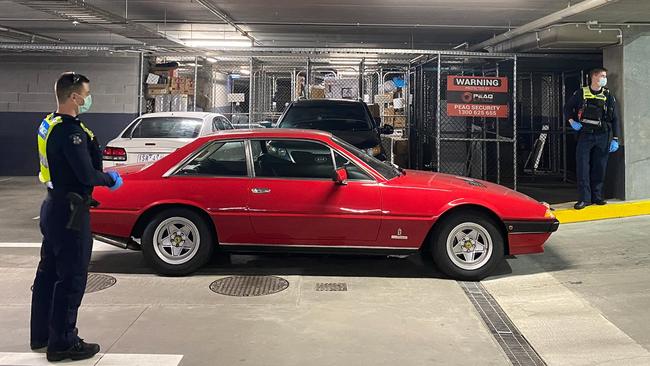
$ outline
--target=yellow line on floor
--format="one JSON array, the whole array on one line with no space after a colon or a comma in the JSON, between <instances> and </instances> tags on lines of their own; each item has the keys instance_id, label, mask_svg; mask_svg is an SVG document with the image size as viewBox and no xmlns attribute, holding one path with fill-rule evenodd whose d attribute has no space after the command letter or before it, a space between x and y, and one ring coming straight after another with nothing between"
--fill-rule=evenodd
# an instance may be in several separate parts
<instances>
[{"instance_id":1,"label":"yellow line on floor","mask_svg":"<svg viewBox=\"0 0 650 366\"><path fill-rule=\"evenodd\" d=\"M643 201L612 203L602 206L592 205L580 210L576 210L572 208L562 209L558 209L554 211L557 219L563 224L616 218L620 218L644 215L650 215L650 199Z\"/></svg>"}]
</instances>

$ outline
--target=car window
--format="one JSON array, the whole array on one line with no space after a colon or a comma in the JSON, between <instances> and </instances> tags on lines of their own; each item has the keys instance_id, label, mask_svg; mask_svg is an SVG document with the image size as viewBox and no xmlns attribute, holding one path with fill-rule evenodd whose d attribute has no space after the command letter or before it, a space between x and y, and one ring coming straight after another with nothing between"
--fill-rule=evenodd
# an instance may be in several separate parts
<instances>
[{"instance_id":1,"label":"car window","mask_svg":"<svg viewBox=\"0 0 650 366\"><path fill-rule=\"evenodd\" d=\"M335 151L335 157L336 165L336 169L345 168L348 174L348 180L375 180L365 172L365 171L345 157L339 153Z\"/></svg>"},{"instance_id":2,"label":"car window","mask_svg":"<svg viewBox=\"0 0 650 366\"><path fill-rule=\"evenodd\" d=\"M150 117L148 118L143 118L140 122L133 130L131 137L136 138L197 138L204 122L200 119L176 117Z\"/></svg>"},{"instance_id":3,"label":"car window","mask_svg":"<svg viewBox=\"0 0 650 366\"><path fill-rule=\"evenodd\" d=\"M224 127L224 130L230 130L234 129L234 128L228 119L224 117L218 117L220 118L222 123Z\"/></svg>"},{"instance_id":4,"label":"car window","mask_svg":"<svg viewBox=\"0 0 650 366\"><path fill-rule=\"evenodd\" d=\"M253 163L256 177L283 178L312 179L322 179L331 180L334 172L334 165L332 161L332 152L330 148L322 144L316 142L300 140L252 140Z\"/></svg>"},{"instance_id":5,"label":"car window","mask_svg":"<svg viewBox=\"0 0 650 366\"><path fill-rule=\"evenodd\" d=\"M302 105L298 104L292 105L284 115L278 127L283 128L294 128L315 129L329 131L367 131L373 128L367 112L362 103L354 103L352 104L310 104Z\"/></svg>"},{"instance_id":6,"label":"car window","mask_svg":"<svg viewBox=\"0 0 650 366\"><path fill-rule=\"evenodd\" d=\"M213 118L212 125L213 131L221 131L226 129L221 118L221 117L218 116Z\"/></svg>"},{"instance_id":7,"label":"car window","mask_svg":"<svg viewBox=\"0 0 650 366\"><path fill-rule=\"evenodd\" d=\"M140 121L140 119L137 119L131 123L123 133L121 136L123 138L131 138L131 136L133 129L137 126Z\"/></svg>"},{"instance_id":8,"label":"car window","mask_svg":"<svg viewBox=\"0 0 650 366\"><path fill-rule=\"evenodd\" d=\"M222 176L247 176L248 174L245 149L243 141L231 141L227 142L215 142L207 146L176 173L178 175Z\"/></svg>"},{"instance_id":9,"label":"car window","mask_svg":"<svg viewBox=\"0 0 650 366\"><path fill-rule=\"evenodd\" d=\"M367 164L385 178L389 180L397 177L402 174L398 168L396 168L388 163L383 162L369 155L365 152L346 142L334 136L334 141L339 145L352 154Z\"/></svg>"}]
</instances>

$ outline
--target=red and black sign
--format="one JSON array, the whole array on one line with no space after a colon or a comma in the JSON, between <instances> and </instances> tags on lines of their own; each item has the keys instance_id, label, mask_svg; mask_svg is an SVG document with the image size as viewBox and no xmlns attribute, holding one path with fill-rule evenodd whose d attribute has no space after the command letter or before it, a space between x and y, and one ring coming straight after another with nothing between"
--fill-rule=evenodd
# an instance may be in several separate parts
<instances>
[{"instance_id":1,"label":"red and black sign","mask_svg":"<svg viewBox=\"0 0 650 366\"><path fill-rule=\"evenodd\" d=\"M477 117L507 118L509 114L509 104L510 98L507 77L485 77L463 76L453 76L451 75L447 77L447 116Z\"/></svg>"}]
</instances>

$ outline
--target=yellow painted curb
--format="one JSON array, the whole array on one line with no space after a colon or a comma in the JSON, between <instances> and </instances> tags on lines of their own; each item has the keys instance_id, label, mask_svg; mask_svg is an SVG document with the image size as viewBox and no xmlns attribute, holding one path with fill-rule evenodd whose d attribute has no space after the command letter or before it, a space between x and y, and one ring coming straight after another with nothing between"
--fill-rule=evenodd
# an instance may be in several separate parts
<instances>
[{"instance_id":1,"label":"yellow painted curb","mask_svg":"<svg viewBox=\"0 0 650 366\"><path fill-rule=\"evenodd\" d=\"M644 215L650 215L650 200L645 201L640 201L616 203L611 203L602 206L592 205L580 210L576 210L572 208L568 209L558 209L554 211L555 216L562 224L607 219L628 217Z\"/></svg>"}]
</instances>

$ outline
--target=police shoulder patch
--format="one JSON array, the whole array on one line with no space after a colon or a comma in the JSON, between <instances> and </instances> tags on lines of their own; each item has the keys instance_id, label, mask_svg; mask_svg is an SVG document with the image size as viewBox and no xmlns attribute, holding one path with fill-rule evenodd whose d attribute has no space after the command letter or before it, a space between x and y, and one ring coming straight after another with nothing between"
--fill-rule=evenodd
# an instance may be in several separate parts
<instances>
[{"instance_id":1,"label":"police shoulder patch","mask_svg":"<svg viewBox=\"0 0 650 366\"><path fill-rule=\"evenodd\" d=\"M83 140L81 134L79 133L75 133L69 136L69 137L74 145L78 145L82 144Z\"/></svg>"}]
</instances>

